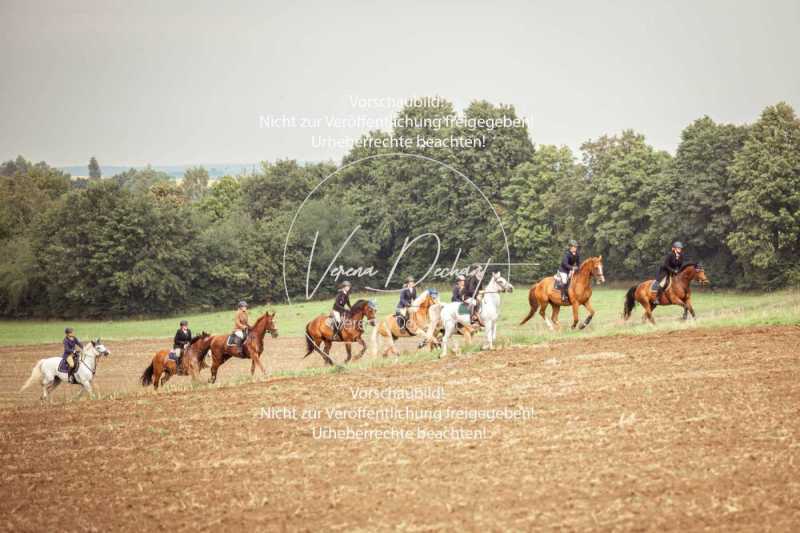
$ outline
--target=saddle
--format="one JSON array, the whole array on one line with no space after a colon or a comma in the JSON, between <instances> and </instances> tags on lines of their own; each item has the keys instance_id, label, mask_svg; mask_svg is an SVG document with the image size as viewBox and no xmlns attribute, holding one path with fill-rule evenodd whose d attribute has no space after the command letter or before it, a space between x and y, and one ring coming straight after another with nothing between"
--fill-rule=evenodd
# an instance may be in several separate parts
<instances>
[{"instance_id":1,"label":"saddle","mask_svg":"<svg viewBox=\"0 0 800 533\"><path fill-rule=\"evenodd\" d=\"M171 360L175 361L177 365L179 362L180 358L175 352L171 350L168 354L168 359Z\"/></svg>"},{"instance_id":2,"label":"saddle","mask_svg":"<svg viewBox=\"0 0 800 533\"><path fill-rule=\"evenodd\" d=\"M562 281L561 282L560 276L556 275L554 277L554 288L558 290L560 290L565 287L568 288L570 283L570 278L568 278L568 280L565 285Z\"/></svg>"},{"instance_id":3,"label":"saddle","mask_svg":"<svg viewBox=\"0 0 800 533\"><path fill-rule=\"evenodd\" d=\"M68 378L68 382L72 384L76 384L77 382L75 379L75 371L77 371L77 366L79 362L76 357L76 366L75 370L71 371L67 362L66 357L62 357L57 369L59 372L67 374Z\"/></svg>"}]
</instances>

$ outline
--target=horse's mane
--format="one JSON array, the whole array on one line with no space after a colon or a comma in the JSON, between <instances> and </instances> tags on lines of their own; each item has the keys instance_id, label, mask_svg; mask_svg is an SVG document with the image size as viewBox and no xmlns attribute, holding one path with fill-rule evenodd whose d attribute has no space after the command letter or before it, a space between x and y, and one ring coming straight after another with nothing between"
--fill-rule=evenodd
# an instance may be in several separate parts
<instances>
[{"instance_id":1,"label":"horse's mane","mask_svg":"<svg viewBox=\"0 0 800 533\"><path fill-rule=\"evenodd\" d=\"M579 268L579 271L583 271L584 269L589 267L589 265L593 264L598 258L599 260L599 256L594 256L588 258L582 262Z\"/></svg>"},{"instance_id":2,"label":"horse's mane","mask_svg":"<svg viewBox=\"0 0 800 533\"><path fill-rule=\"evenodd\" d=\"M200 334L195 336L189 341L189 345L193 344L205 336L207 336L207 333L203 332Z\"/></svg>"},{"instance_id":3,"label":"horse's mane","mask_svg":"<svg viewBox=\"0 0 800 533\"><path fill-rule=\"evenodd\" d=\"M416 297L412 303L412 306L418 307L424 300L427 297L428 293L428 289L423 290L420 295Z\"/></svg>"},{"instance_id":4,"label":"horse's mane","mask_svg":"<svg viewBox=\"0 0 800 533\"><path fill-rule=\"evenodd\" d=\"M679 273L690 267L694 267L697 270L702 270L702 266L698 263L688 263L683 265L679 271Z\"/></svg>"},{"instance_id":5,"label":"horse's mane","mask_svg":"<svg viewBox=\"0 0 800 533\"><path fill-rule=\"evenodd\" d=\"M358 310L361 310L362 307L367 307L365 306L369 304L369 301L364 299L360 299L356 301L356 303L351 306L351 312L354 312Z\"/></svg>"}]
</instances>

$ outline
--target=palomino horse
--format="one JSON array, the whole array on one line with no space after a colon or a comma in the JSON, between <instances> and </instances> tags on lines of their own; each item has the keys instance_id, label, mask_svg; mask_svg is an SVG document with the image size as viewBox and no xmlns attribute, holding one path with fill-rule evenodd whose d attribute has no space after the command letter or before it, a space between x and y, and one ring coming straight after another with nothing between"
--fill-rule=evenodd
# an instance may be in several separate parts
<instances>
[{"instance_id":1,"label":"palomino horse","mask_svg":"<svg viewBox=\"0 0 800 533\"><path fill-rule=\"evenodd\" d=\"M62 357L57 356L39 360L34 367L30 377L21 388L20 393L37 381L42 385L42 400L46 400L48 396L62 381L68 383L68 373L61 368ZM79 396L85 392L92 394L92 382L97 369L97 358L111 355L98 338L85 346L81 353L78 363L79 367L74 373L75 384L82 386Z\"/></svg>"},{"instance_id":2,"label":"palomino horse","mask_svg":"<svg viewBox=\"0 0 800 533\"><path fill-rule=\"evenodd\" d=\"M395 314L389 315L382 319L373 331L371 339L373 350L372 355L376 355L385 342L389 344L383 352L381 356L386 357L390 352L399 357L399 352L394 343L400 337L424 336L427 341L431 340L431 330L430 326L434 324L431 311L441 305L437 303L438 293L434 288L422 292L414 301L408 311L408 329L399 324Z\"/></svg>"},{"instance_id":3,"label":"palomino horse","mask_svg":"<svg viewBox=\"0 0 800 533\"><path fill-rule=\"evenodd\" d=\"M355 359L361 358L368 347L362 338L364 328L362 320L367 319L374 327L377 308L375 302L361 299L352 306L349 312L342 314L342 324L339 330L338 338L334 339L334 333L332 320L329 315L320 315L312 320L307 324L305 332L307 347L307 351L304 358L315 351L321 355L326 364L333 365L333 361L330 357L330 349L334 341L346 343L347 356L345 363L351 361L351 343L356 342L360 344L362 349ZM319 346L324 342L324 349Z\"/></svg>"},{"instance_id":4,"label":"palomino horse","mask_svg":"<svg viewBox=\"0 0 800 533\"><path fill-rule=\"evenodd\" d=\"M219 367L232 357L245 358L251 359L251 376L254 375L257 366L265 376L266 372L260 361L264 346L263 340L267 330L274 339L279 335L275 322L275 313L265 312L248 331L247 337L242 344L242 350L234 346L227 346L228 335L217 335L210 337L210 348L212 356L211 376L210 383L215 383ZM200 363L193 357L189 362L191 366L190 372L194 376L199 369L195 367Z\"/></svg>"},{"instance_id":5,"label":"palomino horse","mask_svg":"<svg viewBox=\"0 0 800 533\"><path fill-rule=\"evenodd\" d=\"M175 361L169 357L170 350L161 350L155 354L150 365L145 369L140 379L141 385L146 387L152 384L155 389L164 384L174 375L190 375L189 369L194 366L190 361L195 361L201 370L205 368L204 359L211 342L211 336L204 330L200 335L195 336L182 352L180 369Z\"/></svg>"},{"instance_id":6,"label":"palomino horse","mask_svg":"<svg viewBox=\"0 0 800 533\"><path fill-rule=\"evenodd\" d=\"M529 292L529 300L530 310L527 316L521 321L520 325L525 324L539 309L539 313L550 329L559 328L558 317L561 305L571 305L573 313L573 320L572 329L576 327L579 321L579 308L582 304L590 314L580 326L581 330L591 322L595 312L590 303L592 293L591 280L593 276L600 284L605 281L602 265L602 255L585 260L573 276L568 290L569 304L563 304L560 290L555 290L555 279L552 275L543 279L532 287ZM545 311L548 304L552 306L552 316L548 319L545 315Z\"/></svg>"},{"instance_id":7,"label":"palomino horse","mask_svg":"<svg viewBox=\"0 0 800 533\"><path fill-rule=\"evenodd\" d=\"M695 263L688 263L682 267L678 274L673 276L669 285L663 292L657 305L679 305L683 307L683 320L687 319L689 312L695 319L695 313L691 301L691 282L695 280L705 285L709 283L702 266ZM655 306L651 304L656 292L651 290L655 280L651 279L630 288L626 295L623 316L626 321L629 317L638 300L644 309L643 321L649 320L651 324L655 324L652 314Z\"/></svg>"}]
</instances>

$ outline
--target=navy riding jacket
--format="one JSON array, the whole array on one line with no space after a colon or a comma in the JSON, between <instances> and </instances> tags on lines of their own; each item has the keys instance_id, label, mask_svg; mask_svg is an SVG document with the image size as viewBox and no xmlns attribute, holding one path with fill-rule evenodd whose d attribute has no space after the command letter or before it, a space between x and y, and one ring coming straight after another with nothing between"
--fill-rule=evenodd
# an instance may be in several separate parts
<instances>
[{"instance_id":1,"label":"navy riding jacket","mask_svg":"<svg viewBox=\"0 0 800 533\"><path fill-rule=\"evenodd\" d=\"M578 269L580 264L580 259L578 253L573 254L570 250L567 250L563 259L559 267L559 272L561 272L569 274L570 272Z\"/></svg>"},{"instance_id":2,"label":"navy riding jacket","mask_svg":"<svg viewBox=\"0 0 800 533\"><path fill-rule=\"evenodd\" d=\"M82 344L77 337L64 337L63 343L64 351L62 357L66 357L71 354L75 351L77 347L83 348L83 344Z\"/></svg>"}]
</instances>

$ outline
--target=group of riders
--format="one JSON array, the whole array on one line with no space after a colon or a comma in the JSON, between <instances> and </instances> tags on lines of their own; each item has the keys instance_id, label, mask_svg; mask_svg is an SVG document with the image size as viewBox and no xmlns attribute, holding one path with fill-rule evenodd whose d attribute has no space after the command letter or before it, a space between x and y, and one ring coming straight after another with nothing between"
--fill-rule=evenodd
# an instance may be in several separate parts
<instances>
[{"instance_id":1,"label":"group of riders","mask_svg":"<svg viewBox=\"0 0 800 533\"><path fill-rule=\"evenodd\" d=\"M459 275L453 288L451 302L461 302L469 308L473 323L479 324L479 295L484 273L481 265L473 265L469 270L467 276ZM652 308L657 305L663 293L669 285L671 278L679 272L684 264L684 244L676 240L660 265L652 289ZM569 304L568 290L571 282L580 265L579 246L577 241L571 239L555 276L563 304ZM408 319L409 309L417 297L416 280L412 277L406 277L395 311L396 323L414 336L412 321ZM352 289L352 282L344 281L339 285L330 316L335 339L347 318L351 305L349 296ZM74 374L79 365L80 355L83 345L76 336L73 328L67 326L63 343L64 350L62 357L67 368L70 381L74 382ZM243 350L243 343L250 327L247 302L240 300L235 315L234 328L228 343L233 350ZM172 355L180 366L180 358L193 337L187 320L181 320L180 325L174 336Z\"/></svg>"}]
</instances>

